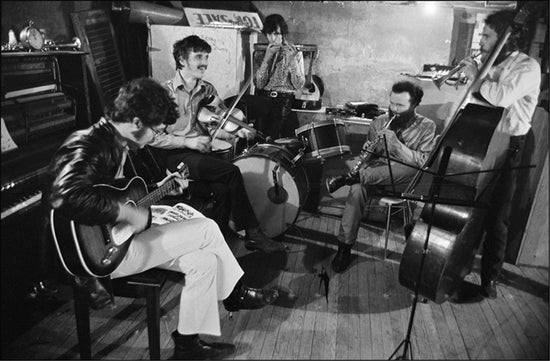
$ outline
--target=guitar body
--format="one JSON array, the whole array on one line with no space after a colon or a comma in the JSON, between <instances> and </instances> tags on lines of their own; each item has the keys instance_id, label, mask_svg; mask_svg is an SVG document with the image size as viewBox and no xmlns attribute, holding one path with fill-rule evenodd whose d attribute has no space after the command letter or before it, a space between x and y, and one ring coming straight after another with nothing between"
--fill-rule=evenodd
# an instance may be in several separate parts
<instances>
[{"instance_id":1,"label":"guitar body","mask_svg":"<svg viewBox=\"0 0 550 361\"><path fill-rule=\"evenodd\" d=\"M82 276L105 277L109 275L119 266L127 252L133 235L126 229L110 225L87 225L77 223L52 210L50 214L50 221L54 242L64 268L72 275ZM137 201L147 195L147 187L143 179L139 177L134 177L129 182L125 180L126 184L121 186L117 184L109 185L104 184L96 185L103 192L121 203L135 205Z\"/></svg>"},{"instance_id":2,"label":"guitar body","mask_svg":"<svg viewBox=\"0 0 550 361\"><path fill-rule=\"evenodd\" d=\"M322 106L322 102L321 98L324 91L324 85L322 80L317 75L313 75L310 82L305 84L303 88L295 92L295 97L292 108L294 109L311 110L319 110Z\"/></svg>"}]
</instances>

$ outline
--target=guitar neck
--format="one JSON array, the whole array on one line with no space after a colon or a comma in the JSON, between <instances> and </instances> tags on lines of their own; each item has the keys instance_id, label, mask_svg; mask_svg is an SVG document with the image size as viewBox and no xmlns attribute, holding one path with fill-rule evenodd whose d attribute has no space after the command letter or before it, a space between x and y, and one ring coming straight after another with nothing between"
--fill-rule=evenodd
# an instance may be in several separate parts
<instances>
[{"instance_id":1,"label":"guitar neck","mask_svg":"<svg viewBox=\"0 0 550 361\"><path fill-rule=\"evenodd\" d=\"M309 64L308 74L305 82L304 87L308 87L311 84L312 80L312 70L313 62L315 57L315 53L313 54L312 54L310 63Z\"/></svg>"},{"instance_id":2,"label":"guitar neck","mask_svg":"<svg viewBox=\"0 0 550 361\"><path fill-rule=\"evenodd\" d=\"M147 208L154 204L166 196L167 194L176 189L176 180L171 180L148 194L136 203L140 206Z\"/></svg>"}]
</instances>

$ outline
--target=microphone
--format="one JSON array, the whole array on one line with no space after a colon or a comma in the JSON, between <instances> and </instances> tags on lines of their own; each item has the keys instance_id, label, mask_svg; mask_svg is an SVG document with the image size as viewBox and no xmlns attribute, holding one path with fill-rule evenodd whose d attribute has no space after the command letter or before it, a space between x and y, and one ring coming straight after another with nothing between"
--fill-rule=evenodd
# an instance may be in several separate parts
<instances>
[{"instance_id":1,"label":"microphone","mask_svg":"<svg viewBox=\"0 0 550 361\"><path fill-rule=\"evenodd\" d=\"M268 189L268 199L272 202L276 204L280 204L286 202L288 198L288 193L283 187L279 186L277 178L277 173L279 168L279 164L277 164L272 171L273 182L273 186Z\"/></svg>"}]
</instances>

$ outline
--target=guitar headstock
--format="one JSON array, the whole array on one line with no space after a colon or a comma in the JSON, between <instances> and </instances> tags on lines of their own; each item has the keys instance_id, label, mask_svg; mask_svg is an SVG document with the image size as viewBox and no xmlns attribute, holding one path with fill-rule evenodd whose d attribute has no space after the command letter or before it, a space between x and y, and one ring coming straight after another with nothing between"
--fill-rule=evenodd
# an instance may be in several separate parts
<instances>
[{"instance_id":1,"label":"guitar headstock","mask_svg":"<svg viewBox=\"0 0 550 361\"><path fill-rule=\"evenodd\" d=\"M183 162L182 162L177 166L177 170L184 179L186 179L189 177L190 173L188 166Z\"/></svg>"}]
</instances>

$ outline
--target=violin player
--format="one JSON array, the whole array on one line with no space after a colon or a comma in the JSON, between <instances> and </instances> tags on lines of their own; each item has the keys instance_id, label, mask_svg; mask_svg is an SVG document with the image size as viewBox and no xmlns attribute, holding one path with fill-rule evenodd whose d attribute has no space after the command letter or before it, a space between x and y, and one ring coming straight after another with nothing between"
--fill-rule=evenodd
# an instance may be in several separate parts
<instances>
[{"instance_id":1,"label":"violin player","mask_svg":"<svg viewBox=\"0 0 550 361\"><path fill-rule=\"evenodd\" d=\"M284 245L269 238L262 230L249 200L240 169L229 161L212 155L212 140L209 129L197 117L201 107L208 107L211 111L206 122L219 122L226 107L212 84L203 80L208 64L211 47L206 41L195 35L191 35L173 44L173 55L176 65L176 73L173 79L166 82L166 86L178 106L179 116L175 123L168 126L163 134L159 134L151 144L156 156L163 159L168 169L175 169L180 162L184 162L189 168L189 179L206 183L213 191L219 207L223 207L224 219L218 220L220 228L228 235L234 234L227 223L232 222L234 231L245 230L245 247L249 250L257 250L267 253L284 251ZM232 134L222 129L217 133L220 138L230 139L235 137L251 139L255 134L248 128L239 128Z\"/></svg>"},{"instance_id":2,"label":"violin player","mask_svg":"<svg viewBox=\"0 0 550 361\"><path fill-rule=\"evenodd\" d=\"M483 245L481 265L481 295L493 299L497 297L497 279L503 265L507 243L510 214L517 180L518 170L513 168L520 166L526 135L530 129L540 90L541 70L537 61L519 50L523 47L523 29L518 25L513 24L509 37L486 76L479 84L479 88L471 90L493 106L505 108L496 130L510 136L506 157L502 170L498 174L497 186L493 194L484 224L486 233ZM482 64L488 60L490 54L502 34L513 21L515 15L515 11L503 10L487 16L481 35L480 43ZM473 81L479 72L478 64L471 58L466 58L460 64L464 66L463 70L468 80Z\"/></svg>"}]
</instances>

